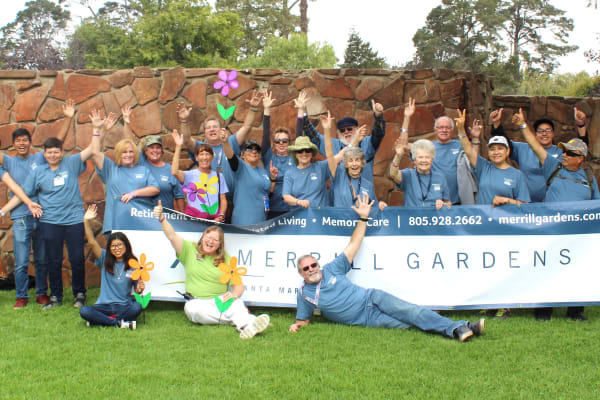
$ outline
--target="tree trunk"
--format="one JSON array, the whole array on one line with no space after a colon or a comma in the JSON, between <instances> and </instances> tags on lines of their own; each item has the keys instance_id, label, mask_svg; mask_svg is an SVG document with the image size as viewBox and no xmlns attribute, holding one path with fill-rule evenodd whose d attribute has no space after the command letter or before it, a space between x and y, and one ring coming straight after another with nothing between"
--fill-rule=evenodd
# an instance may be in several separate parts
<instances>
[{"instance_id":1,"label":"tree trunk","mask_svg":"<svg viewBox=\"0 0 600 400\"><path fill-rule=\"evenodd\" d=\"M301 32L302 32L306 34L308 33L308 19L307 12L308 4L308 0L301 0L300 3L300 22Z\"/></svg>"}]
</instances>

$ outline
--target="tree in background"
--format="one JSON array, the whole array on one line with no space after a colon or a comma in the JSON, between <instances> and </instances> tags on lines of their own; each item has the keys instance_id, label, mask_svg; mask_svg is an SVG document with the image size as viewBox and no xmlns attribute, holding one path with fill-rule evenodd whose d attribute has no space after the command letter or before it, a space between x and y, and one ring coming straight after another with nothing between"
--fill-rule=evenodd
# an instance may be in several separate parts
<instances>
[{"instance_id":1,"label":"tree in background","mask_svg":"<svg viewBox=\"0 0 600 400\"><path fill-rule=\"evenodd\" d=\"M351 28L344 56L344 63L340 66L343 68L387 68L388 66L384 57L379 57L378 52L373 50L369 42L364 42L354 28Z\"/></svg>"},{"instance_id":2,"label":"tree in background","mask_svg":"<svg viewBox=\"0 0 600 400\"><path fill-rule=\"evenodd\" d=\"M61 0L56 4L48 0L34 0L26 2L24 10L18 12L15 21L6 25L1 29L0 48L0 57L2 61L2 68L11 69L60 69L63 65L64 54L59 39L70 18L70 12L61 6L65 1Z\"/></svg>"},{"instance_id":3,"label":"tree in background","mask_svg":"<svg viewBox=\"0 0 600 400\"><path fill-rule=\"evenodd\" d=\"M600 76L590 76L587 72L583 71L576 74L570 73L550 75L539 71L528 71L524 73L516 94L534 96L554 96L577 97L585 97L594 95L593 92L600 84Z\"/></svg>"},{"instance_id":4,"label":"tree in background","mask_svg":"<svg viewBox=\"0 0 600 400\"><path fill-rule=\"evenodd\" d=\"M334 68L337 61L333 47L325 42L322 46L319 42L313 43L309 43L307 36L302 33L291 34L290 38L274 37L270 39L260 56L252 56L242 62L242 68L269 68L292 69L329 68Z\"/></svg>"}]
</instances>

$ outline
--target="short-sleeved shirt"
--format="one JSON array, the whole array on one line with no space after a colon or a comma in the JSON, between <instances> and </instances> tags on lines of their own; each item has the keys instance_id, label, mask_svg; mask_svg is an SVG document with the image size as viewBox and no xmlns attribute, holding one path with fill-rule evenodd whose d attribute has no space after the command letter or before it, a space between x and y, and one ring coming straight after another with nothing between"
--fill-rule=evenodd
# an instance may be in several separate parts
<instances>
[{"instance_id":1,"label":"short-sleeved shirt","mask_svg":"<svg viewBox=\"0 0 600 400\"><path fill-rule=\"evenodd\" d=\"M225 180L222 174L218 174L213 170L208 174L204 173L197 169L184 171L184 176L183 189L185 192L187 203L186 212L190 215L198 217L209 216L213 216L218 214L220 206L220 195L228 193L228 188ZM202 189L206 186L207 189Z\"/></svg>"},{"instance_id":2,"label":"short-sleeved shirt","mask_svg":"<svg viewBox=\"0 0 600 400\"><path fill-rule=\"evenodd\" d=\"M436 150L436 155L432 167L432 171L442 174L445 177L448 188L450 198L448 199L454 204L459 203L460 201L458 189L457 174L457 162L459 154L463 149L459 141L455 140L451 140L450 142L446 143L433 142Z\"/></svg>"},{"instance_id":3,"label":"short-sleeved shirt","mask_svg":"<svg viewBox=\"0 0 600 400\"><path fill-rule=\"evenodd\" d=\"M85 171L86 167L79 153L63 157L57 169L53 170L46 164L37 167L28 176L23 187L26 194L30 197L37 195L43 211L40 221L46 223L60 225L73 225L83 222L84 209L79 185L78 176Z\"/></svg>"},{"instance_id":4,"label":"short-sleeved shirt","mask_svg":"<svg viewBox=\"0 0 600 400\"><path fill-rule=\"evenodd\" d=\"M265 197L269 194L271 182L270 177L266 170L261 166L252 167L240 159L238 159L238 168L235 172L235 176L238 190L234 194L234 208L232 216L232 224L242 226L255 224L266 220Z\"/></svg>"},{"instance_id":5,"label":"short-sleeved shirt","mask_svg":"<svg viewBox=\"0 0 600 400\"><path fill-rule=\"evenodd\" d=\"M353 178L349 176L343 162L341 162L337 168L335 177L333 179L331 189L333 196L333 207L348 208L354 205L357 197L361 197L365 194L367 194L371 200L377 200L373 183L366 176L365 172L361 170L361 175L357 178Z\"/></svg>"},{"instance_id":6,"label":"short-sleeved shirt","mask_svg":"<svg viewBox=\"0 0 600 400\"><path fill-rule=\"evenodd\" d=\"M573 201L579 201L596 199L600 199L598 185L595 178L592 179L593 193L590 189L587 177L584 170L580 168L576 171L570 171L564 168L560 168L550 184L546 193L544 201L547 202ZM546 182L551 176L561 164L561 161L549 156L547 156L542 169Z\"/></svg>"},{"instance_id":7,"label":"short-sleeved shirt","mask_svg":"<svg viewBox=\"0 0 600 400\"><path fill-rule=\"evenodd\" d=\"M106 191L106 203L103 227L103 232L113 231L113 216L115 213L115 208L121 206L121 198L123 194L129 193L134 190L140 189L149 186L159 188L158 183L148 168L139 164L133 167L117 166L113 160L105 156L101 170L96 167L96 172L101 179L105 183ZM130 205L138 205L147 207L148 205L144 200L141 204L139 198L135 198L130 201Z\"/></svg>"},{"instance_id":8,"label":"short-sleeved shirt","mask_svg":"<svg viewBox=\"0 0 600 400\"><path fill-rule=\"evenodd\" d=\"M302 169L294 168L288 170L284 179L283 191L282 195L290 195L301 200L309 200L311 207L326 207L328 204L328 199L326 182L331 176L329 169L327 160L313 162L307 167Z\"/></svg>"},{"instance_id":9,"label":"short-sleeved shirt","mask_svg":"<svg viewBox=\"0 0 600 400\"><path fill-rule=\"evenodd\" d=\"M364 158L366 162L364 169L363 167L362 175L372 181L373 181L373 162L376 152L376 150L373 145L371 136L368 136L361 140L359 146L364 154ZM336 138L332 138L333 154L337 154L343 149L348 146L341 141L342 140ZM319 152L324 155L326 155L325 148L325 136L319 133L320 144L319 147Z\"/></svg>"},{"instance_id":10,"label":"short-sleeved shirt","mask_svg":"<svg viewBox=\"0 0 600 400\"><path fill-rule=\"evenodd\" d=\"M420 174L413 168L408 168L401 171L402 177L402 181L397 187L404 192L404 205L408 207L430 207L435 206L437 200L449 200L449 190L444 175L432 169L429 174Z\"/></svg>"},{"instance_id":11,"label":"short-sleeved shirt","mask_svg":"<svg viewBox=\"0 0 600 400\"><path fill-rule=\"evenodd\" d=\"M318 307L325 318L334 322L349 325L366 325L367 315L365 311L368 294L367 290L351 282L346 275L352 266L343 252L331 262L322 268L322 278L320 283L310 284L305 282L297 296L297 313L296 318L300 320L307 320L311 318L314 309ZM319 291L318 303L314 304L316 300L317 287L320 286Z\"/></svg>"},{"instance_id":12,"label":"short-sleeved shirt","mask_svg":"<svg viewBox=\"0 0 600 400\"><path fill-rule=\"evenodd\" d=\"M479 183L479 192L477 204L486 204L491 205L495 196L501 196L506 197L524 202L529 202L530 198L526 182L522 172L512 167L505 169L499 169L491 162L478 155L476 168L473 169Z\"/></svg>"},{"instance_id":13,"label":"short-sleeved shirt","mask_svg":"<svg viewBox=\"0 0 600 400\"><path fill-rule=\"evenodd\" d=\"M160 191L158 197L161 201L163 207L174 209L174 199L183 199L184 195L180 185L176 178L171 174L171 164L167 163L160 167L155 166L150 163L141 151L138 164L148 168L158 183Z\"/></svg>"},{"instance_id":14,"label":"short-sleeved shirt","mask_svg":"<svg viewBox=\"0 0 600 400\"><path fill-rule=\"evenodd\" d=\"M223 273L218 267L214 265L214 256L208 256L198 259L198 251L195 243L183 240L182 251L177 256L178 260L183 264L186 275L186 291L193 295L194 297L204 299L212 298L224 294L228 289L228 284L221 284L219 280ZM226 253L224 263L229 264L229 255Z\"/></svg>"},{"instance_id":15,"label":"short-sleeved shirt","mask_svg":"<svg viewBox=\"0 0 600 400\"><path fill-rule=\"evenodd\" d=\"M106 256L106 250L103 249L101 257L94 263L101 268L101 282L100 295L95 304L126 304L132 302L132 298L131 293L134 282L127 276L127 267L123 261L116 261L113 267L113 274L110 274L106 269L104 265Z\"/></svg>"},{"instance_id":16,"label":"short-sleeved shirt","mask_svg":"<svg viewBox=\"0 0 600 400\"><path fill-rule=\"evenodd\" d=\"M546 190L546 181L538 158L527 143L512 141L513 149L511 156L512 159L518 162L520 170L524 175L528 188L532 202L540 202L544 201ZM562 159L562 150L555 145L546 149L547 156L555 159L560 162Z\"/></svg>"},{"instance_id":17,"label":"short-sleeved shirt","mask_svg":"<svg viewBox=\"0 0 600 400\"><path fill-rule=\"evenodd\" d=\"M271 211L276 211L281 212L290 210L290 206L283 201L283 189L284 177L289 169L296 168L291 156L276 156L270 148L263 157L263 163L266 168L270 168L270 163L272 162L274 167L278 168L278 174L274 190L271 196L270 207Z\"/></svg>"},{"instance_id":18,"label":"short-sleeved shirt","mask_svg":"<svg viewBox=\"0 0 600 400\"><path fill-rule=\"evenodd\" d=\"M214 156L211 165L211 169L218 172L221 172L225 178L230 195L233 195L235 191L236 181L235 174L230 165L224 151L222 143L216 146L211 145L214 152ZM234 153L239 156L241 151L236 135L231 135L228 139L230 145ZM200 145L206 143L201 141L195 140L196 148ZM190 158L195 161L195 154Z\"/></svg>"},{"instance_id":19,"label":"short-sleeved shirt","mask_svg":"<svg viewBox=\"0 0 600 400\"><path fill-rule=\"evenodd\" d=\"M13 157L5 154L3 157L4 168L10 175L16 183L22 186L24 185L26 180L29 175L36 167L47 164L42 152L37 152L39 153L30 154L24 158L17 156ZM27 206L23 203L21 203L11 211L11 219L15 219L30 215L31 214ZM38 202L37 194L30 198L33 202Z\"/></svg>"}]
</instances>

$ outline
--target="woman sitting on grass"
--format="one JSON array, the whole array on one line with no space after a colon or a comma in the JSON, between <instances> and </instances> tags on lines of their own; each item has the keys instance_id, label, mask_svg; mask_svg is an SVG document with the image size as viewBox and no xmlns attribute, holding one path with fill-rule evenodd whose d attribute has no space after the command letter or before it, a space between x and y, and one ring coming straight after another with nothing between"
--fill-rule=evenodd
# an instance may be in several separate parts
<instances>
[{"instance_id":1,"label":"woman sitting on grass","mask_svg":"<svg viewBox=\"0 0 600 400\"><path fill-rule=\"evenodd\" d=\"M91 306L83 306L80 310L80 315L86 322L88 326L94 325L111 326L136 330L136 319L142 310L141 305L132 298L131 291L135 282L135 289L137 293L143 293L145 286L142 280L132 281L128 272L130 268L128 264L130 259L137 259L132 252L131 245L127 237L122 232L114 232L109 236L105 250L99 245L90 226L90 221L96 217L96 205L91 205L87 210L84 216L84 226L86 238L96 258L96 263L101 269L101 288L100 295L95 305Z\"/></svg>"},{"instance_id":2,"label":"woman sitting on grass","mask_svg":"<svg viewBox=\"0 0 600 400\"><path fill-rule=\"evenodd\" d=\"M198 243L187 241L177 234L164 215L161 201L154 209L154 214L158 219L164 233L171 243L176 252L178 260L183 264L186 275L186 290L192 299L186 302L184 311L189 320L194 323L207 325L224 324L235 325L239 332L241 339L249 339L262 332L269 326L269 316L264 314L257 317L251 314L240 299L244 290L244 286L240 279L236 284L234 278L231 287L222 280L223 275L228 273L221 270L218 266L224 262L229 270L229 255L225 252L224 233L219 226L211 226L204 231Z\"/></svg>"}]
</instances>

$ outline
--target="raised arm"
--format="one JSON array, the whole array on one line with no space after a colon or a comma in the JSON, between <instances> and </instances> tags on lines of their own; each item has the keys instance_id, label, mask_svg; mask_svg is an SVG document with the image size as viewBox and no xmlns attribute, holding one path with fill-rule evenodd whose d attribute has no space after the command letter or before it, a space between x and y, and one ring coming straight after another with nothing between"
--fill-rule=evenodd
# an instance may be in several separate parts
<instances>
[{"instance_id":1,"label":"raised arm","mask_svg":"<svg viewBox=\"0 0 600 400\"><path fill-rule=\"evenodd\" d=\"M183 243L183 238L176 234L171 224L167 220L163 213L163 209L162 204L160 199L158 205L154 207L153 213L160 223L164 234L170 241L172 246L175 250L177 254L180 254L182 249Z\"/></svg>"},{"instance_id":2,"label":"raised arm","mask_svg":"<svg viewBox=\"0 0 600 400\"><path fill-rule=\"evenodd\" d=\"M247 113L244 121L242 126L236 133L236 138L239 145L243 144L246 140L259 109L257 108L260 104L261 100L261 95L255 89L252 93L250 100L245 100L251 105Z\"/></svg>"},{"instance_id":3,"label":"raised arm","mask_svg":"<svg viewBox=\"0 0 600 400\"><path fill-rule=\"evenodd\" d=\"M62 106L63 113L67 120L63 125L57 137L63 143L66 136L71 125L72 121L75 111L75 102L71 99L67 99L66 104Z\"/></svg>"},{"instance_id":4,"label":"raised arm","mask_svg":"<svg viewBox=\"0 0 600 400\"><path fill-rule=\"evenodd\" d=\"M92 110L90 113L90 119L92 122L93 130L91 144L81 153L89 151L93 162L96 167L100 170L102 170L104 158L104 154L101 149L101 138L104 131L104 120L99 110ZM86 160L90 157L87 153L85 160ZM84 160L84 156L82 156L82 160Z\"/></svg>"},{"instance_id":5,"label":"raised arm","mask_svg":"<svg viewBox=\"0 0 600 400\"><path fill-rule=\"evenodd\" d=\"M124 127L123 128L123 139L128 139L132 141L134 143L136 143L136 137L133 133L131 129L130 122L131 124L131 115L132 111L130 106L127 105L121 109L123 120Z\"/></svg>"},{"instance_id":6,"label":"raised arm","mask_svg":"<svg viewBox=\"0 0 600 400\"><path fill-rule=\"evenodd\" d=\"M541 164L543 165L547 157L547 153L543 146L538 142L536 137L531 131L528 126L526 122L524 114L520 107L519 113L514 114L512 118L512 122L519 127L522 134L524 138L538 158Z\"/></svg>"},{"instance_id":7,"label":"raised arm","mask_svg":"<svg viewBox=\"0 0 600 400\"><path fill-rule=\"evenodd\" d=\"M333 146L331 139L332 132L333 128L333 118L328 110L327 116L322 115L319 117L324 128L325 133L324 137L325 151L331 175L335 178L337 167L339 163L343 156L343 152L338 152L342 155L338 158L334 153Z\"/></svg>"},{"instance_id":8,"label":"raised arm","mask_svg":"<svg viewBox=\"0 0 600 400\"><path fill-rule=\"evenodd\" d=\"M186 105L180 102L176 104L176 111L180 126L179 132L183 135L185 148L192 154L195 154L196 145L194 140L191 136L191 131L189 123L190 114L193 107L186 107Z\"/></svg>"},{"instance_id":9,"label":"raised arm","mask_svg":"<svg viewBox=\"0 0 600 400\"><path fill-rule=\"evenodd\" d=\"M467 136L465 129L466 113L466 109L461 111L462 110L458 109L458 117L454 119L457 129L458 133L458 137L469 162L472 167L475 168L477 164L477 157L478 155Z\"/></svg>"},{"instance_id":10,"label":"raised arm","mask_svg":"<svg viewBox=\"0 0 600 400\"><path fill-rule=\"evenodd\" d=\"M96 218L97 212L97 207L95 203L89 206L84 215L84 229L86 238L96 259L100 259L102 252L102 248L96 240L95 236L90 225L90 221Z\"/></svg>"},{"instance_id":11,"label":"raised arm","mask_svg":"<svg viewBox=\"0 0 600 400\"><path fill-rule=\"evenodd\" d=\"M375 119L371 135L371 142L375 151L377 151L384 137L385 133L385 122L383 118L383 107L380 103L376 103L373 99L371 103Z\"/></svg>"},{"instance_id":12,"label":"raised arm","mask_svg":"<svg viewBox=\"0 0 600 400\"><path fill-rule=\"evenodd\" d=\"M266 92L262 99L263 107L263 133L261 145L261 155L263 158L271 147L271 138L270 115L270 109L275 100L276 99L272 99L272 92Z\"/></svg>"},{"instance_id":13,"label":"raised arm","mask_svg":"<svg viewBox=\"0 0 600 400\"><path fill-rule=\"evenodd\" d=\"M298 118L302 123L302 129L298 131L299 123L297 125L296 137L301 136L308 136L313 144L320 148L321 141L319 135L319 133L311 123L306 115L307 110L306 107L308 101L308 97L307 93L303 89L300 93L297 99L294 100L294 104L298 111Z\"/></svg>"},{"instance_id":14,"label":"raised arm","mask_svg":"<svg viewBox=\"0 0 600 400\"><path fill-rule=\"evenodd\" d=\"M363 194L362 198L359 196L356 202L356 206L352 205L352 209L359 215L359 220L347 246L344 250L344 253L351 264L360 248L361 244L366 232L367 222L371 207L374 203L374 200L370 200L367 194Z\"/></svg>"},{"instance_id":15,"label":"raised arm","mask_svg":"<svg viewBox=\"0 0 600 400\"><path fill-rule=\"evenodd\" d=\"M184 183L185 175L183 170L182 172L179 168L181 149L184 143L184 136L177 131L178 130L173 130L172 134L175 144L175 148L171 166L171 173L180 183Z\"/></svg>"},{"instance_id":16,"label":"raised arm","mask_svg":"<svg viewBox=\"0 0 600 400\"><path fill-rule=\"evenodd\" d=\"M395 154L393 158L391 163L389 172L390 176L397 184L401 184L402 180L402 175L399 169L400 163L406 149L408 145L408 137L400 135L400 137L395 141L394 146Z\"/></svg>"},{"instance_id":17,"label":"raised arm","mask_svg":"<svg viewBox=\"0 0 600 400\"><path fill-rule=\"evenodd\" d=\"M589 144L589 139L587 135L586 118L585 113L581 111L574 107L574 118L576 125L578 134L578 138L582 139L588 146Z\"/></svg>"},{"instance_id":18,"label":"raised arm","mask_svg":"<svg viewBox=\"0 0 600 400\"><path fill-rule=\"evenodd\" d=\"M400 137L407 145L408 141L408 136L410 121L416 110L415 99L409 97L409 100L405 107L404 112L404 116L403 123L401 129Z\"/></svg>"}]
</instances>

